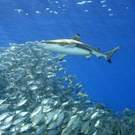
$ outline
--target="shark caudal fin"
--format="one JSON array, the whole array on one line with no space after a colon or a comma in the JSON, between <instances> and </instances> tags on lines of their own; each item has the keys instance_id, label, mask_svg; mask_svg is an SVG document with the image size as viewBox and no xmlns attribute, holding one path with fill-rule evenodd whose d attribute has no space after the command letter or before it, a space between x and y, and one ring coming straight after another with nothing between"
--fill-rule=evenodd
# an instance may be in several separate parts
<instances>
[{"instance_id":1,"label":"shark caudal fin","mask_svg":"<svg viewBox=\"0 0 135 135\"><path fill-rule=\"evenodd\" d=\"M109 51L105 52L106 56L108 57L106 58L107 62L112 63L111 59L113 54L119 50L121 48L118 46Z\"/></svg>"}]
</instances>

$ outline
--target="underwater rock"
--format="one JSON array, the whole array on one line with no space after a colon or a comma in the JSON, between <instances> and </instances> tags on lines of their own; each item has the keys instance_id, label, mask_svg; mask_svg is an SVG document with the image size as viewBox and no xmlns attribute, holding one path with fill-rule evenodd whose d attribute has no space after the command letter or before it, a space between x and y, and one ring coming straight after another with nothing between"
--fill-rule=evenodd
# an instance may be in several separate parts
<instances>
[{"instance_id":1,"label":"underwater rock","mask_svg":"<svg viewBox=\"0 0 135 135\"><path fill-rule=\"evenodd\" d=\"M43 46L36 46L37 42L27 42L24 44L13 44L8 48L1 48L0 51L0 117L0 134L3 135L131 135L135 134L135 116L128 115L121 119L119 119L110 111L104 107L95 104L90 101L86 93L82 92L82 85L75 82L74 77L66 73L64 69L62 63L66 61L62 57L49 52L44 49Z\"/></svg>"}]
</instances>

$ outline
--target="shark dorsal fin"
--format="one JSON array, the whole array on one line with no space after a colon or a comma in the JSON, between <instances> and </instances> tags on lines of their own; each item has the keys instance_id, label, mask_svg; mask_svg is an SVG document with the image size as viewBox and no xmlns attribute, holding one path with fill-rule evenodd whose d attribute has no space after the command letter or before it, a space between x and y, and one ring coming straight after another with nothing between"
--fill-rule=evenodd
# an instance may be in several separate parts
<instances>
[{"instance_id":1,"label":"shark dorsal fin","mask_svg":"<svg viewBox=\"0 0 135 135\"><path fill-rule=\"evenodd\" d=\"M80 34L78 32L77 35L76 33L72 39L79 41L80 41Z\"/></svg>"}]
</instances>

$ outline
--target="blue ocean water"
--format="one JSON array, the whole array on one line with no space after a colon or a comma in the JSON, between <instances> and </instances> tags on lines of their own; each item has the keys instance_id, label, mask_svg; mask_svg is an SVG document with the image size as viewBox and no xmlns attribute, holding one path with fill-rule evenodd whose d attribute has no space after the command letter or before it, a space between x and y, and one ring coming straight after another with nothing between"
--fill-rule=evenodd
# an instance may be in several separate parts
<instances>
[{"instance_id":1,"label":"blue ocean water","mask_svg":"<svg viewBox=\"0 0 135 135\"><path fill-rule=\"evenodd\" d=\"M121 110L124 108L135 108L135 91L134 93L135 85L135 75L134 46L135 40L134 36L135 26L135 16L134 18L135 7L134 9L135 2L130 0L129 1L125 0L114 1L108 0L95 0L91 1L73 0L55 0L33 0L29 1L25 0L1 0L0 3L0 46L9 46L8 44L12 42L23 43L27 41L33 41L45 39L70 38L76 33L80 33L81 37L81 40L86 42L90 44L94 47L102 48L102 50L106 50L114 47L118 45L121 47L120 51L112 58L113 64L109 64L106 62L93 57L89 60L83 57L79 56L71 56L67 57L67 63L65 66L68 71L69 72L77 77L78 80L84 84L84 90L90 95L91 99L97 102L102 103L114 110Z\"/></svg>"}]
</instances>

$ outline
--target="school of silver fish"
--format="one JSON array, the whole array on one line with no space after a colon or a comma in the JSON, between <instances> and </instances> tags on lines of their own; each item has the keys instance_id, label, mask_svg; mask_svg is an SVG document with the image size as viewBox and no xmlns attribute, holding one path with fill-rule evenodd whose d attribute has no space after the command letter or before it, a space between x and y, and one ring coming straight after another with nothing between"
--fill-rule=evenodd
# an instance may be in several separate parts
<instances>
[{"instance_id":1,"label":"school of silver fish","mask_svg":"<svg viewBox=\"0 0 135 135\"><path fill-rule=\"evenodd\" d=\"M126 109L123 117L118 117L110 110L99 104L94 103L90 100L88 95L84 92L81 83L76 82L74 77L66 72L62 63L66 62L64 58L59 55L54 54L45 50L42 46L38 46L36 41L34 42L27 42L23 44L16 44L14 43L10 44L10 47L4 48L0 48L0 135L135 135L135 112Z\"/></svg>"}]
</instances>

